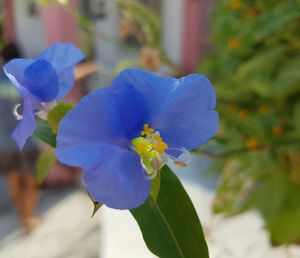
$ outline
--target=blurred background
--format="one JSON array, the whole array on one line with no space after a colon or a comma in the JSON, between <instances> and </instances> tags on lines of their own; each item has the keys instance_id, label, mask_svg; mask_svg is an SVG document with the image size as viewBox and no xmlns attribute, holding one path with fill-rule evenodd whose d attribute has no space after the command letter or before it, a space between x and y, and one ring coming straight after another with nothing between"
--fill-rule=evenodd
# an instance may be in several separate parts
<instances>
[{"instance_id":1,"label":"blurred background","mask_svg":"<svg viewBox=\"0 0 300 258\"><path fill-rule=\"evenodd\" d=\"M71 42L83 50L88 58L75 68L76 86L63 102L74 104L83 96L94 89L107 86L117 73L126 67L138 67L165 76L180 77L193 72L205 74L213 83L217 96L217 110L220 115L220 127L216 137L206 145L193 152L191 164L185 169L174 168L191 197L203 225L212 258L300 258L300 40L300 2L296 0L277 1L271 0L94 0L1 0L0 5L0 44L2 65L13 58L23 57L33 58L54 41ZM147 249L136 224L127 212L110 210L104 207L91 219L93 205L80 182L80 170L57 163L52 148L33 139L21 154L10 136L17 123L15 115L20 99L15 89L1 72L0 82L0 258L7 258L55 258L120 258L154 257Z\"/></svg>"}]
</instances>

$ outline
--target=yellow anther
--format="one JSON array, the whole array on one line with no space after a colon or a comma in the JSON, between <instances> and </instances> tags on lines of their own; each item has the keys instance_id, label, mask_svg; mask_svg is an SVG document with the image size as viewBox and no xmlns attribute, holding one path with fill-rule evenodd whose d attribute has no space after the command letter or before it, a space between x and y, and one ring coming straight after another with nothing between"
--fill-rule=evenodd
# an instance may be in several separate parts
<instances>
[{"instance_id":1,"label":"yellow anther","mask_svg":"<svg viewBox=\"0 0 300 258\"><path fill-rule=\"evenodd\" d=\"M151 138L152 134L154 133L154 129L148 126L150 125L146 124L145 124L143 128L143 131L141 133L142 136L146 136L147 138Z\"/></svg>"},{"instance_id":2,"label":"yellow anther","mask_svg":"<svg viewBox=\"0 0 300 258\"><path fill-rule=\"evenodd\" d=\"M166 149L168 149L168 145L162 141L159 141L153 144L153 149L157 151L158 153L163 154Z\"/></svg>"},{"instance_id":3,"label":"yellow anther","mask_svg":"<svg viewBox=\"0 0 300 258\"><path fill-rule=\"evenodd\" d=\"M135 148L138 154L142 156L144 156L148 153L152 151L155 151L161 154L163 154L166 149L168 149L168 146L163 140L159 134L155 133L154 129L152 128L147 124L145 124L141 133L142 136L145 137L143 141L139 141L138 144L135 144Z\"/></svg>"},{"instance_id":4,"label":"yellow anther","mask_svg":"<svg viewBox=\"0 0 300 258\"><path fill-rule=\"evenodd\" d=\"M152 135L153 140L155 140L157 142L161 142L162 140L163 139L159 136L161 135L155 134Z\"/></svg>"},{"instance_id":5,"label":"yellow anther","mask_svg":"<svg viewBox=\"0 0 300 258\"><path fill-rule=\"evenodd\" d=\"M183 162L177 161L173 161L173 162L175 165L183 168L184 166L185 168L187 164Z\"/></svg>"},{"instance_id":6,"label":"yellow anther","mask_svg":"<svg viewBox=\"0 0 300 258\"><path fill-rule=\"evenodd\" d=\"M162 141L164 140L159 136L161 135L153 134L152 137L154 141L153 144L153 149L160 153L161 154L163 154L166 149L168 149L168 145Z\"/></svg>"}]
</instances>

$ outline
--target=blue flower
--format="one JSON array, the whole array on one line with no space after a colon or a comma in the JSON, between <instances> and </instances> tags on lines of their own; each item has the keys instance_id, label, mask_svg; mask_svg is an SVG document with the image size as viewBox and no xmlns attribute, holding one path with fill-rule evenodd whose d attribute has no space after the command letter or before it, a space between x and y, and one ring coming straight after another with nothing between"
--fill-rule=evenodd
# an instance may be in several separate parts
<instances>
[{"instance_id":1,"label":"blue flower","mask_svg":"<svg viewBox=\"0 0 300 258\"><path fill-rule=\"evenodd\" d=\"M71 44L57 43L44 50L36 59L13 59L4 66L4 70L9 79L15 86L23 100L23 111L20 122L13 133L13 137L21 150L23 148L27 140L33 133L36 127L35 116L35 112L41 109L49 103L53 102L62 98L70 91L74 84L74 65L79 62L84 58L84 54L77 48Z\"/></svg>"},{"instance_id":2,"label":"blue flower","mask_svg":"<svg viewBox=\"0 0 300 258\"><path fill-rule=\"evenodd\" d=\"M205 143L215 134L218 127L218 114L214 110L216 101L214 91L212 86L206 77L196 74L178 79L162 77L146 72L134 69L128 69L120 73L113 81L110 87L94 91L82 99L74 109L69 112L61 122L58 133L56 155L61 162L72 166L79 166L83 168L83 180L92 197L97 201L117 209L131 209L143 204L149 195L152 175L163 166L168 158L174 159L175 163L182 165L179 154L187 150L191 150Z\"/></svg>"}]
</instances>

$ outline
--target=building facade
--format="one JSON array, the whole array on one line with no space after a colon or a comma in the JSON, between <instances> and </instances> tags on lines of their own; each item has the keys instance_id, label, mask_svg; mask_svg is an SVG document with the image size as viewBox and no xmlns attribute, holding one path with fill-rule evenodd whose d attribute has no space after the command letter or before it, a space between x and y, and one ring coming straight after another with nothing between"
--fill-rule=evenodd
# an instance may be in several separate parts
<instances>
[{"instance_id":1,"label":"building facade","mask_svg":"<svg viewBox=\"0 0 300 258\"><path fill-rule=\"evenodd\" d=\"M3 8L4 10L4 35L7 41L16 41L21 48L25 56L29 57L34 56L48 45L56 41L71 42L81 47L81 39L80 30L73 15L66 11L57 4L50 4L42 6L38 5L37 0L28 0L24 1L14 0L4 0ZM145 3L156 9L161 16L162 24L162 45L170 59L184 70L193 70L197 65L202 54L206 51L207 45L207 13L208 15L211 0L156 0L152 1L146 0L139 0ZM87 13L96 13L93 18L93 23L96 30L111 39L118 41L118 25L120 18L120 13L116 1L108 0L91 0L87 1L77 0L56 0L62 3L68 2L73 13L80 11L84 8ZM120 50L117 45L107 42L101 38L93 37L92 43L96 57L101 62L113 64L119 57Z\"/></svg>"}]
</instances>

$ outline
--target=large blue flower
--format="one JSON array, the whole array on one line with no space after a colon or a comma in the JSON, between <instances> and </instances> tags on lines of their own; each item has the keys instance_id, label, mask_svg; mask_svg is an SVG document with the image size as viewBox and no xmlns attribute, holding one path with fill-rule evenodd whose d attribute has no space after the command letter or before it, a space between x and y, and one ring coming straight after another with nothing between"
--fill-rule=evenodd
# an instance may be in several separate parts
<instances>
[{"instance_id":1,"label":"large blue flower","mask_svg":"<svg viewBox=\"0 0 300 258\"><path fill-rule=\"evenodd\" d=\"M48 103L61 99L68 93L74 84L74 65L79 62L84 58L84 54L77 48L71 44L57 43L44 50L36 59L13 59L4 66L4 71L8 77L15 86L23 100L23 109L22 120L13 132L13 137L17 143L20 149L22 149L28 139L33 133L36 127L35 116L35 112L39 110Z\"/></svg>"},{"instance_id":2,"label":"large blue flower","mask_svg":"<svg viewBox=\"0 0 300 258\"><path fill-rule=\"evenodd\" d=\"M88 190L94 199L110 207L120 209L132 209L142 204L149 195L151 182L149 176L155 168L164 164L163 160L173 151L177 157L179 149L191 150L207 142L215 133L218 127L218 114L214 111L215 105L215 94L212 86L206 77L197 74L193 74L179 79L160 77L150 73L134 69L128 69L120 73L114 80L111 87L97 90L83 98L76 107L67 114L60 124L57 140L57 146L56 155L61 162L73 166L79 166L83 168L83 180Z\"/></svg>"}]
</instances>

